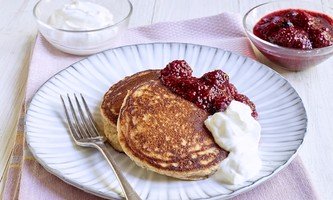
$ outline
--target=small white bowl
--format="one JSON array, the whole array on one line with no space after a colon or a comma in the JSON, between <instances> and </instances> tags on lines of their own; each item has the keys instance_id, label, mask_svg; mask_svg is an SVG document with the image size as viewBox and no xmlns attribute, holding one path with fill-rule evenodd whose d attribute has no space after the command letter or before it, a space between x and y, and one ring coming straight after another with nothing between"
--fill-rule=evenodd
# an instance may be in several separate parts
<instances>
[{"instance_id":1,"label":"small white bowl","mask_svg":"<svg viewBox=\"0 0 333 200\"><path fill-rule=\"evenodd\" d=\"M49 18L56 10L61 9L64 5L73 2L70 0L41 0L34 6L33 13L37 22L39 31L45 38L49 42L58 49L64 52L77 55L87 55L96 53L110 48L112 43L123 31L127 29L130 16L132 12L132 4L127 0L92 0L90 1L108 9L113 14L114 24L103 28L92 30L67 30L56 28L48 23Z\"/></svg>"}]
</instances>

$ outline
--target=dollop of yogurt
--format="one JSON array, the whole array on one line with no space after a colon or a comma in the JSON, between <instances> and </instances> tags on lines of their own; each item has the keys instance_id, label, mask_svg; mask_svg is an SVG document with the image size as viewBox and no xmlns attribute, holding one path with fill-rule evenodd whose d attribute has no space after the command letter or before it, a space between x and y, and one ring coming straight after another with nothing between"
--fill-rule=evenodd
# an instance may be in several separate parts
<instances>
[{"instance_id":1,"label":"dollop of yogurt","mask_svg":"<svg viewBox=\"0 0 333 200\"><path fill-rule=\"evenodd\" d=\"M51 25L57 28L67 30L91 30L103 28L113 24L113 16L111 12L106 8L100 5L94 3L88 2L83 2L75 0L68 4L65 4L62 8L57 10L49 17L48 22Z\"/></svg>"},{"instance_id":2,"label":"dollop of yogurt","mask_svg":"<svg viewBox=\"0 0 333 200\"><path fill-rule=\"evenodd\" d=\"M250 179L256 175L261 168L262 163L258 151L258 146L260 138L261 126L251 115L252 110L246 104L233 100L224 112L218 112L210 116L205 120L204 124L212 134L216 143L222 148L229 152L228 157L221 162L219 172L218 172L222 181L228 184L240 184Z\"/></svg>"}]
</instances>

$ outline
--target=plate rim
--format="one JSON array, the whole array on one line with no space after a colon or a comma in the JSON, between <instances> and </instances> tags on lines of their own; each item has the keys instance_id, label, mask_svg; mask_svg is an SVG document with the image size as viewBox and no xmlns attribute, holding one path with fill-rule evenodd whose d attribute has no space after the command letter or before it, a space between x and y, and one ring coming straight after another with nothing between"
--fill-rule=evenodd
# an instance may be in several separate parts
<instances>
[{"instance_id":1,"label":"plate rim","mask_svg":"<svg viewBox=\"0 0 333 200\"><path fill-rule=\"evenodd\" d=\"M235 52L221 48L198 44L193 43L171 42L153 42L149 43L142 43L125 45L112 48L87 56L71 64L57 72L42 83L29 99L28 98L27 103L24 119L24 134L27 145L31 153L38 163L41 164L44 169L53 175L54 175L66 183L79 189L83 190L83 191L96 196L109 199L111 195L111 197L119 200L119 196L115 196L111 192L110 196L96 190L84 186L76 183L70 180L65 177L60 173L58 175L58 170L55 170L47 165L44 161L37 156L29 142L29 138L27 132L27 120L28 114L30 110L31 104L33 100L43 87L51 80L56 76L71 68L76 69L74 65L90 58L99 54L104 54L106 52L133 46L156 45L189 45L201 47L214 49L218 51L221 51L251 60L252 62L260 64L260 68L264 68L286 82L300 100L300 102L304 111L305 126L304 135L296 151L292 154L288 160L274 170L269 174L256 180L256 181L249 185L243 187L239 189L235 190L228 194L222 194L206 198L201 198L199 199L208 200L229 199L246 192L251 190L257 187L267 180L268 180L277 175L281 170L286 168L294 159L298 154L304 143L305 138L307 138L308 133L308 119L307 112L302 99L297 91L290 82L279 73L268 66L248 56L240 54L239 52ZM124 196L119 194L121 198ZM196 198L191 200L197 200Z\"/></svg>"}]
</instances>

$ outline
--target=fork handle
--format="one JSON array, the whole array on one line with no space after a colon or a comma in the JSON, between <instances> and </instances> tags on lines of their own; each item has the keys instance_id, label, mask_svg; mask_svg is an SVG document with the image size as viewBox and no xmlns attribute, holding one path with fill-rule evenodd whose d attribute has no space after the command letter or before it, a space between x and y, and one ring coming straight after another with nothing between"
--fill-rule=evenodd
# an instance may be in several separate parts
<instances>
[{"instance_id":1,"label":"fork handle","mask_svg":"<svg viewBox=\"0 0 333 200\"><path fill-rule=\"evenodd\" d=\"M122 173L120 169L115 162L112 155L111 155L106 146L104 143L95 143L97 149L101 152L108 162L113 171L116 176L117 179L120 184L122 190L126 199L129 200L142 200L128 182Z\"/></svg>"}]
</instances>

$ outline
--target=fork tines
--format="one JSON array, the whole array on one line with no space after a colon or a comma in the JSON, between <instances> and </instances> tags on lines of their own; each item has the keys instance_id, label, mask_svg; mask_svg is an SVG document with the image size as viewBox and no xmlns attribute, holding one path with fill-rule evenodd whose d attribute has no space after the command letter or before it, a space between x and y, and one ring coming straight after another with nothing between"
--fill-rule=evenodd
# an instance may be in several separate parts
<instances>
[{"instance_id":1,"label":"fork tines","mask_svg":"<svg viewBox=\"0 0 333 200\"><path fill-rule=\"evenodd\" d=\"M80 93L81 99L81 104L75 93L74 95L75 102L77 110L74 108L73 103L69 94L67 94L67 101L69 105L67 107L64 99L62 95L60 95L65 112L66 117L71 134L76 141L84 139L98 139L102 137L99 133L95 125L95 122L90 111L86 102L83 96Z\"/></svg>"}]
</instances>

